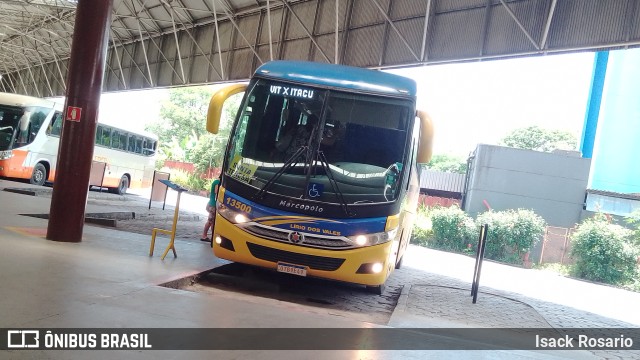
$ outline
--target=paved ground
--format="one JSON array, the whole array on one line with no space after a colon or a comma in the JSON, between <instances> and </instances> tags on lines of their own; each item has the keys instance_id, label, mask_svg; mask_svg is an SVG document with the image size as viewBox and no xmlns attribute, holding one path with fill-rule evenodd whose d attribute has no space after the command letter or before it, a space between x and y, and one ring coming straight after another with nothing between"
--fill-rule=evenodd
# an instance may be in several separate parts
<instances>
[{"instance_id":1,"label":"paved ground","mask_svg":"<svg viewBox=\"0 0 640 360\"><path fill-rule=\"evenodd\" d=\"M516 268L486 261L483 266L478 303L472 304L469 294L474 258L411 246L404 261L404 267L390 277L385 296L373 296L354 286L316 280L286 277L282 279L256 271L248 276L256 285L247 287L247 281L235 284L227 279L237 277L239 272L222 260L217 262L218 269L227 269L211 276L208 282L202 281L187 289L194 292L254 301L258 298L302 304L307 311L334 315L342 318L395 327L537 327L579 327L583 328L640 327L640 315L636 308L640 302L640 294L606 286L566 278L544 271ZM121 197L91 191L88 208L115 211L135 211L137 220L117 220L117 229L149 235L153 227L170 228L175 200L170 193L165 211L160 204L152 204L152 209L148 210L148 201L142 196L129 195ZM181 203L182 219L178 224L178 254L184 248L201 249L208 246L198 240L206 217L204 206L207 199L183 194ZM600 358L640 358L639 352L608 352L596 351L590 353ZM38 189L36 197L46 197L50 189ZM6 188L8 183L0 183Z\"/></svg>"}]
</instances>

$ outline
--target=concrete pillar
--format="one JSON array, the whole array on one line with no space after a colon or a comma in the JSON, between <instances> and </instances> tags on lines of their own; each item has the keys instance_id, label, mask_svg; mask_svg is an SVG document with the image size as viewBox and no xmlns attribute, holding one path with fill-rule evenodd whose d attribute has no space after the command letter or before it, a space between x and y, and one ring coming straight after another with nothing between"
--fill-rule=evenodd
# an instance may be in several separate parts
<instances>
[{"instance_id":1,"label":"concrete pillar","mask_svg":"<svg viewBox=\"0 0 640 360\"><path fill-rule=\"evenodd\" d=\"M88 0L78 0L67 80L67 91L63 117L64 122L57 160L57 166L47 234L49 240L68 242L80 242L82 238L85 211L89 185L89 179L93 153L100 98L102 88L113 4L113 0L92 1Z\"/></svg>"}]
</instances>

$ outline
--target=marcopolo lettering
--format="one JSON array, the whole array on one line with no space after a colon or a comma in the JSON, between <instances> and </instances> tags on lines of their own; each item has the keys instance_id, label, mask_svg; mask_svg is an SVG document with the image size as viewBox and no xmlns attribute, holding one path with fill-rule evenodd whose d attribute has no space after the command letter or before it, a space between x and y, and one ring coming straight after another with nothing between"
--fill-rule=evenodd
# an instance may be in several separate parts
<instances>
[{"instance_id":1,"label":"marcopolo lettering","mask_svg":"<svg viewBox=\"0 0 640 360\"><path fill-rule=\"evenodd\" d=\"M297 203L290 202L285 200L281 200L279 204L279 206L293 209L297 209L305 211L309 211L321 213L324 209L322 207L313 205L309 205Z\"/></svg>"}]
</instances>

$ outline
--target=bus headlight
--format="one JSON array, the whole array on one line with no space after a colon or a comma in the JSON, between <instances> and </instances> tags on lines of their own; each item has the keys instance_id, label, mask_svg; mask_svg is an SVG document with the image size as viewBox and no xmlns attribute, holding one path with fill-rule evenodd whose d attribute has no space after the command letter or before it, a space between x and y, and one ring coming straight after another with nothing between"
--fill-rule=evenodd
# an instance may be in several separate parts
<instances>
[{"instance_id":1,"label":"bus headlight","mask_svg":"<svg viewBox=\"0 0 640 360\"><path fill-rule=\"evenodd\" d=\"M365 246L368 242L369 241L367 237L368 236L363 235L359 235L355 237L355 241L357 245L361 246Z\"/></svg>"},{"instance_id":2,"label":"bus headlight","mask_svg":"<svg viewBox=\"0 0 640 360\"><path fill-rule=\"evenodd\" d=\"M247 216L240 212L232 209L222 204L218 204L217 211L221 216L232 223L237 224L245 223L251 220Z\"/></svg>"},{"instance_id":3,"label":"bus headlight","mask_svg":"<svg viewBox=\"0 0 640 360\"><path fill-rule=\"evenodd\" d=\"M249 219L243 214L236 214L234 217L235 222L238 223L245 223L249 221Z\"/></svg>"},{"instance_id":4,"label":"bus headlight","mask_svg":"<svg viewBox=\"0 0 640 360\"><path fill-rule=\"evenodd\" d=\"M366 246L370 246L384 243L394 239L397 233L398 228L397 227L389 231L377 233L367 234L361 234L347 237L351 242L357 246L361 247Z\"/></svg>"}]
</instances>

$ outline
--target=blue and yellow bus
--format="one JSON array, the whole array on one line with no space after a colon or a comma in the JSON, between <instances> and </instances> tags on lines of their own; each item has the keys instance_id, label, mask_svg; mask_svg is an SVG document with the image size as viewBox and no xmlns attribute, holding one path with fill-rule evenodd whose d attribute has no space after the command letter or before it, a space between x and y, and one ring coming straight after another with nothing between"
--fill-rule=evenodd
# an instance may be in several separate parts
<instances>
[{"instance_id":1,"label":"blue and yellow bus","mask_svg":"<svg viewBox=\"0 0 640 360\"><path fill-rule=\"evenodd\" d=\"M419 193L418 164L428 162L431 155L432 122L424 112L416 111L416 84L413 80L384 72L338 65L290 61L273 61L259 67L248 84L231 85L215 93L211 99L207 119L207 129L216 134L223 102L232 95L244 91L243 100L236 116L225 154L218 197L213 249L217 257L303 276L312 276L365 285L372 292L382 294L387 277L400 266L411 235Z\"/></svg>"}]
</instances>

